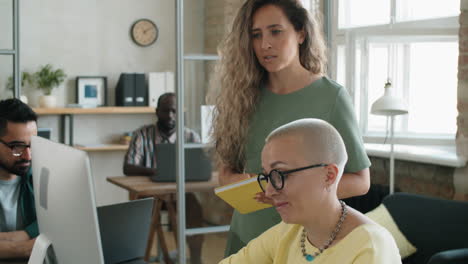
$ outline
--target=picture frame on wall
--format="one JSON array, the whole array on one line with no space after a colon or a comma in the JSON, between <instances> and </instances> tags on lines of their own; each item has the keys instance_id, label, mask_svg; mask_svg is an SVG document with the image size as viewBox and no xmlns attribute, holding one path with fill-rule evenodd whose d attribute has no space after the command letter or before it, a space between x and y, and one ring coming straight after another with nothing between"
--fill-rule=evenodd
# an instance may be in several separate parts
<instances>
[{"instance_id":1,"label":"picture frame on wall","mask_svg":"<svg viewBox=\"0 0 468 264\"><path fill-rule=\"evenodd\" d=\"M95 107L102 106L107 106L107 77L103 76L76 76L76 96L78 105L95 106Z\"/></svg>"}]
</instances>

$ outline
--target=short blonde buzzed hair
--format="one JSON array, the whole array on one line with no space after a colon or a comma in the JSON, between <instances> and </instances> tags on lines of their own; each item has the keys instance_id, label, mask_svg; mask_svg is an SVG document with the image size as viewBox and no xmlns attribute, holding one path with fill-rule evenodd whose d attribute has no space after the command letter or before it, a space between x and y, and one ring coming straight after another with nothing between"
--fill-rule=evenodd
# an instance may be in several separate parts
<instances>
[{"instance_id":1,"label":"short blonde buzzed hair","mask_svg":"<svg viewBox=\"0 0 468 264\"><path fill-rule=\"evenodd\" d=\"M294 136L299 138L303 144L301 144L303 152L303 154L310 156L312 162L330 164L334 163L338 166L339 172L338 177L341 177L348 158L343 140L338 131L331 125L327 122L319 119L311 118L304 118L288 123L273 130L267 137L265 141L268 143L273 139L285 136Z\"/></svg>"}]
</instances>

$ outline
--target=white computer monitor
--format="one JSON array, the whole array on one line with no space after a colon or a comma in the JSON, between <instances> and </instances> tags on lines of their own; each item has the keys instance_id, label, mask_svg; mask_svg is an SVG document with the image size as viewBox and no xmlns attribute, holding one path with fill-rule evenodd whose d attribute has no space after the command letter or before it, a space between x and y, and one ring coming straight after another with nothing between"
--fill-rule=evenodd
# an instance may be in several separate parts
<instances>
[{"instance_id":1,"label":"white computer monitor","mask_svg":"<svg viewBox=\"0 0 468 264\"><path fill-rule=\"evenodd\" d=\"M93 180L91 176L90 164L87 154L83 151L38 137L33 137L31 142L33 179L36 210L40 233L35 243L30 259L28 263L33 264L38 263L42 264L46 254L48 246L52 244L58 263L76 264L88 263L103 264L104 260L95 201Z\"/></svg>"}]
</instances>

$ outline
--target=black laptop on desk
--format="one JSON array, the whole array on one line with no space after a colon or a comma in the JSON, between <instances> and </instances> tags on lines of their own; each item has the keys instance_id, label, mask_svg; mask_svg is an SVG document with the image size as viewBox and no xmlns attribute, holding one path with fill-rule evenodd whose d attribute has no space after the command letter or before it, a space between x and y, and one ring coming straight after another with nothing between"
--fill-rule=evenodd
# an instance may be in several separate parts
<instances>
[{"instance_id":1,"label":"black laptop on desk","mask_svg":"<svg viewBox=\"0 0 468 264\"><path fill-rule=\"evenodd\" d=\"M114 264L118 263L133 264L144 264L148 263L142 259L145 253L146 245L150 227L153 205L153 198L148 198L128 202L98 207L97 209L98 215L100 232L105 264Z\"/></svg>"},{"instance_id":2,"label":"black laptop on desk","mask_svg":"<svg viewBox=\"0 0 468 264\"><path fill-rule=\"evenodd\" d=\"M185 179L187 182L208 181L211 179L212 171L211 161L206 152L206 146L202 144L185 144ZM156 182L176 182L176 144L163 143L161 144L156 144L157 175L152 177L152 180Z\"/></svg>"}]
</instances>

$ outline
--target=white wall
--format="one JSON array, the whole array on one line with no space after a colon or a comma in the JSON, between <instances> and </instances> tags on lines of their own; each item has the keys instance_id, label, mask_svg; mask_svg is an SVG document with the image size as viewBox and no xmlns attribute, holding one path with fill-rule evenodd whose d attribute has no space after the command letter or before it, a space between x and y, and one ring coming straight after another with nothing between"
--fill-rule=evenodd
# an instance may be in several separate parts
<instances>
[{"instance_id":1,"label":"white wall","mask_svg":"<svg viewBox=\"0 0 468 264\"><path fill-rule=\"evenodd\" d=\"M39 1L23 0L21 4L21 65L24 70L35 71L41 65L50 63L57 67L62 67L68 75L68 82L63 86L53 92L58 96L60 106L75 102L75 77L82 75L108 75L109 103L114 106L114 88L121 72L147 72L152 71L175 70L175 23L174 19L175 9L173 0L82 0L78 1L48 0ZM133 43L129 33L132 23L141 18L148 18L154 21L159 29L159 38L154 45L147 47L140 47ZM37 100L33 97L31 101L33 105L37 104ZM34 93L29 88L28 95Z\"/></svg>"},{"instance_id":2,"label":"white wall","mask_svg":"<svg viewBox=\"0 0 468 264\"><path fill-rule=\"evenodd\" d=\"M1 36L0 37L0 49L12 49L13 47L13 40L12 21L13 23L12 17L13 1L9 0L0 0L0 32L2 32Z\"/></svg>"},{"instance_id":3,"label":"white wall","mask_svg":"<svg viewBox=\"0 0 468 264\"><path fill-rule=\"evenodd\" d=\"M20 20L21 26L21 68L30 71L35 71L41 65L50 63L57 67L62 67L68 75L68 82L54 92L58 97L60 106L75 102L75 77L82 75L103 75L108 76L109 104L114 105L114 89L121 72L175 71L176 47L175 0L82 0L78 1L66 0L43 0L39 1L23 0L21 4ZM186 32L185 36L186 52L198 52L203 50L203 1L185 1L185 18ZM159 36L156 43L148 47L140 47L133 43L130 36L130 28L133 22L141 18L148 18L155 22L159 30ZM34 94L35 90L28 87L27 94ZM37 98L32 97L31 104L37 104Z\"/></svg>"},{"instance_id":4,"label":"white wall","mask_svg":"<svg viewBox=\"0 0 468 264\"><path fill-rule=\"evenodd\" d=\"M12 49L13 47L12 12L13 4L11 0L0 0L0 50ZM13 63L13 55L0 55L0 99L8 98L12 97L12 91L4 89L7 83L8 77L12 75Z\"/></svg>"},{"instance_id":5,"label":"white wall","mask_svg":"<svg viewBox=\"0 0 468 264\"><path fill-rule=\"evenodd\" d=\"M108 101L111 106L115 103L115 86L121 72L129 72L176 71L176 41L175 0L46 0L20 0L21 69L31 72L36 71L40 65L50 64L64 69L68 76L67 81L52 93L57 96L60 107L75 102L75 77L83 75L103 75L108 77ZM86 145L111 142L125 132L134 130L142 125L155 122L154 114L143 115L95 115L75 116L74 142ZM101 205L120 201L127 198L126 193L105 182L105 177L122 175L122 167L123 151L90 153L92 170L95 178L97 203ZM185 40L186 52L203 52L204 32L204 0L185 0ZM159 37L155 44L148 47L140 47L133 43L129 34L132 23L141 18L148 18L155 22L159 29ZM58 138L58 116L40 116L39 127L52 127L54 140ZM31 87L25 87L22 93L27 95L32 106L37 106L39 91ZM199 76L204 76L203 67L199 68ZM186 97L198 93L191 90ZM204 78L196 81L204 83Z\"/></svg>"}]
</instances>

